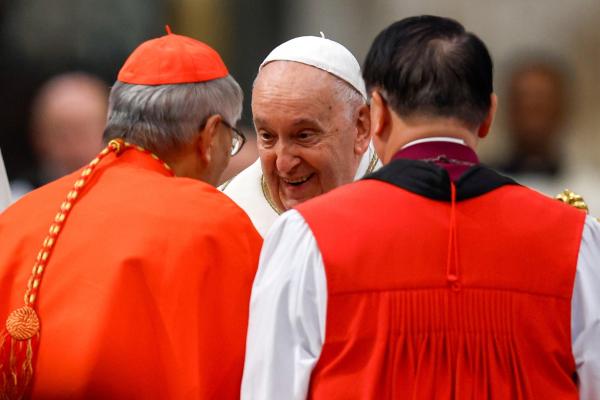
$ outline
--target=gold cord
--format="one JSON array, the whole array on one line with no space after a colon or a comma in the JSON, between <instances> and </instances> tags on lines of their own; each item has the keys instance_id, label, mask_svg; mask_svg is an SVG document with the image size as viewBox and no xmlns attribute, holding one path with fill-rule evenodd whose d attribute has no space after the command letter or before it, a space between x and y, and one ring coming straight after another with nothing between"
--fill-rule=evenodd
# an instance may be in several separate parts
<instances>
[{"instance_id":1,"label":"gold cord","mask_svg":"<svg viewBox=\"0 0 600 400\"><path fill-rule=\"evenodd\" d=\"M157 161L161 162L164 168L172 175L172 170L167 164L163 162L154 154L139 146L133 145L120 139L114 139L109 142L107 146L82 171L80 176L75 182L72 189L68 193L53 221L43 242L41 250L38 252L27 287L24 297L25 306L15 310L10 314L6 322L6 328L13 338L20 340L25 340L34 336L39 330L39 318L34 310L41 281L59 235L70 212L95 168L105 156L112 152L118 155L130 148L134 148L139 151L148 154Z\"/></svg>"}]
</instances>

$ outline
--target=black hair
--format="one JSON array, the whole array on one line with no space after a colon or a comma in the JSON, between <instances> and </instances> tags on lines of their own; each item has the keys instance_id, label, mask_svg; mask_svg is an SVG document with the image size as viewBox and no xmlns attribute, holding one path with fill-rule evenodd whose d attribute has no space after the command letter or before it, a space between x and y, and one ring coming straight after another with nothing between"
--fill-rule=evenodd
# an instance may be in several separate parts
<instances>
[{"instance_id":1,"label":"black hair","mask_svg":"<svg viewBox=\"0 0 600 400\"><path fill-rule=\"evenodd\" d=\"M394 23L380 33L374 41L368 53L364 64L363 73L368 92L378 89L394 111L401 117L421 116L454 117L470 126L478 126L486 119L490 106L490 97L493 92L493 64L489 53L484 43L474 34L466 31L462 25L453 19L425 15L407 18Z\"/></svg>"}]
</instances>

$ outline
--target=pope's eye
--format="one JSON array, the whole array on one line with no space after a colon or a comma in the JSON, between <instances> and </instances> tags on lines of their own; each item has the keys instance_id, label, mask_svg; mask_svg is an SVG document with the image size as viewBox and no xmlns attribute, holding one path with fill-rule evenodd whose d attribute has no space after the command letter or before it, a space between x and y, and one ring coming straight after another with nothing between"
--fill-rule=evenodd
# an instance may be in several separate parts
<instances>
[{"instance_id":1,"label":"pope's eye","mask_svg":"<svg viewBox=\"0 0 600 400\"><path fill-rule=\"evenodd\" d=\"M312 133L310 132L301 132L297 134L298 139L302 140L306 140L311 138L312 137Z\"/></svg>"}]
</instances>

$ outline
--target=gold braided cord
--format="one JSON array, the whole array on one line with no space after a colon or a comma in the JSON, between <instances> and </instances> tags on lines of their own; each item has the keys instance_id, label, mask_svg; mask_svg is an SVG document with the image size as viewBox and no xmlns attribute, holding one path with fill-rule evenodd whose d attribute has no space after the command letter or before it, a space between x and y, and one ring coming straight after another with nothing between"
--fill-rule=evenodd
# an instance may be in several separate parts
<instances>
[{"instance_id":1,"label":"gold braided cord","mask_svg":"<svg viewBox=\"0 0 600 400\"><path fill-rule=\"evenodd\" d=\"M57 239L68 216L81 191L84 187L96 166L99 164L102 159L112 151L120 151L121 147L120 143L114 143L111 141L107 147L103 149L100 153L82 172L80 176L75 182L72 189L68 192L66 200L61 203L59 210L55 217L43 242L42 248L38 253L27 288L24 299L26 307L33 309L37 298L37 292L41 282L43 275Z\"/></svg>"},{"instance_id":2,"label":"gold braided cord","mask_svg":"<svg viewBox=\"0 0 600 400\"><path fill-rule=\"evenodd\" d=\"M265 198L272 209L279 215L283 213L275 203L271 196L269 189L266 183L266 178L265 180L264 175L261 175L261 187L263 194L264 198Z\"/></svg>"},{"instance_id":3,"label":"gold braided cord","mask_svg":"<svg viewBox=\"0 0 600 400\"><path fill-rule=\"evenodd\" d=\"M148 154L160 162L159 158L155 155L138 146L134 146L121 140L112 140L88 166L84 168L63 202L50 227L36 258L24 297L25 305L11 312L6 320L5 329L0 332L0 400L12 400L26 398L33 378L34 371L33 364L40 337L40 320L35 310L38 292L43 274L47 267L57 240L71 211L81 192L87 183L95 168L105 156L112 152L118 155L129 148L133 148ZM170 175L174 175L169 167L163 161L162 164Z\"/></svg>"},{"instance_id":4,"label":"gold braided cord","mask_svg":"<svg viewBox=\"0 0 600 400\"><path fill-rule=\"evenodd\" d=\"M363 177L368 175L374 171L379 161L379 159L376 153L374 151L373 154L370 160L369 165L366 172L363 176Z\"/></svg>"}]
</instances>

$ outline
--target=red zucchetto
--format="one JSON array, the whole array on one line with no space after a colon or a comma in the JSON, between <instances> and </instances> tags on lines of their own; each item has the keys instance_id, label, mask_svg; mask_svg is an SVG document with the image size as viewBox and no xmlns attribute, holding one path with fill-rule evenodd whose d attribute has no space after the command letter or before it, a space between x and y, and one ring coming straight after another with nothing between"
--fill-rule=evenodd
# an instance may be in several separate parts
<instances>
[{"instance_id":1,"label":"red zucchetto","mask_svg":"<svg viewBox=\"0 0 600 400\"><path fill-rule=\"evenodd\" d=\"M171 33L167 25L167 35L147 41L137 47L125 62L118 75L118 81L129 84L152 85L191 83L203 82L225 77L229 74L228 70L220 56L214 49L204 43L188 37Z\"/></svg>"}]
</instances>

